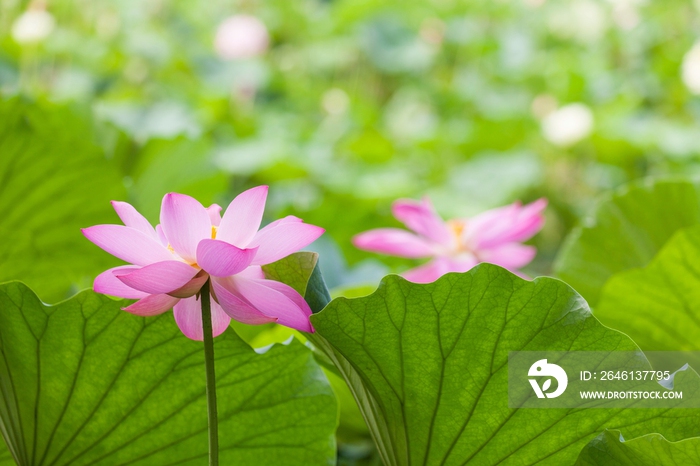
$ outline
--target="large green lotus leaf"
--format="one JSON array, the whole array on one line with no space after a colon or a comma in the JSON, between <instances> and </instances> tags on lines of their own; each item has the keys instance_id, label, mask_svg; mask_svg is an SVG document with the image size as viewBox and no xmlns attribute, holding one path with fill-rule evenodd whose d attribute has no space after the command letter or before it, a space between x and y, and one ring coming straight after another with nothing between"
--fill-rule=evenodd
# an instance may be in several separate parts
<instances>
[{"instance_id":1,"label":"large green lotus leaf","mask_svg":"<svg viewBox=\"0 0 700 466\"><path fill-rule=\"evenodd\" d=\"M207 422L202 344L183 337L170 314L141 319L120 310L121 302L87 291L55 306L45 306L27 286L14 282L0 286L0 427L20 465L199 465L207 463ZM222 464L261 465L326 465L334 463L335 453L333 434L336 423L336 403L328 382L309 350L297 341L273 347L263 354L257 354L230 330L215 340Z\"/></svg>"},{"instance_id":2,"label":"large green lotus leaf","mask_svg":"<svg viewBox=\"0 0 700 466\"><path fill-rule=\"evenodd\" d=\"M621 438L621 432L612 430L604 432L589 443L580 453L576 466L688 466L700 464L700 438L693 438L671 443L660 434L650 434L626 441Z\"/></svg>"},{"instance_id":3,"label":"large green lotus leaf","mask_svg":"<svg viewBox=\"0 0 700 466\"><path fill-rule=\"evenodd\" d=\"M396 276L387 276L373 295L353 299L337 298L311 319L318 333L309 338L327 353L347 381L362 411L386 466L428 465L573 464L581 448L605 428L621 427L628 437L659 431L673 440L700 434L700 413L696 410L617 409L510 409L508 405L507 360L510 351L586 351L639 350L633 341L623 334L605 327L592 316L584 300L570 287L557 279L545 278L526 281L497 266L484 263L465 274L447 274L432 284L414 284ZM683 383L699 384L698 375L691 371L682 375Z\"/></svg>"},{"instance_id":4,"label":"large green lotus leaf","mask_svg":"<svg viewBox=\"0 0 700 466\"><path fill-rule=\"evenodd\" d=\"M693 227L678 232L646 267L622 272L612 277L605 285L595 315L604 324L628 334L645 351L700 351L700 227Z\"/></svg>"},{"instance_id":5,"label":"large green lotus leaf","mask_svg":"<svg viewBox=\"0 0 700 466\"><path fill-rule=\"evenodd\" d=\"M107 254L98 254L96 247L86 240L80 232L80 228L102 223L116 223L118 219L110 204L110 199L124 199L125 191L117 171L93 140L94 135L90 126L67 110L52 107L48 104L29 104L18 98L0 103L0 239L0 282L15 279L24 280L46 301L54 302L67 297L71 286L78 283L84 286L101 271L119 262Z\"/></svg>"},{"instance_id":6,"label":"large green lotus leaf","mask_svg":"<svg viewBox=\"0 0 700 466\"><path fill-rule=\"evenodd\" d=\"M700 196L697 186L689 181L675 180L645 181L625 187L601 201L591 216L583 221L583 225L572 232L562 249L555 263L555 274L573 287L595 308L602 288L607 280L614 274L632 268L646 265L678 229L700 223Z\"/></svg>"}]
</instances>

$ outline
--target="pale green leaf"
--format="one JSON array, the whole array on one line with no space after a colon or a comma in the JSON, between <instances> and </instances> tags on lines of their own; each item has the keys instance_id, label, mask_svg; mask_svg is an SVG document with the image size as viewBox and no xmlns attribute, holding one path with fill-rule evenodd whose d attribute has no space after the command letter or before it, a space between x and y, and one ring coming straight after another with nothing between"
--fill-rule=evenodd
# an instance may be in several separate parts
<instances>
[{"instance_id":1,"label":"pale green leaf","mask_svg":"<svg viewBox=\"0 0 700 466\"><path fill-rule=\"evenodd\" d=\"M303 296L314 313L319 312L330 300L330 295L326 287L319 267L317 267L318 259L318 254L311 252L297 252L275 262L262 267L267 278L282 282L290 286Z\"/></svg>"},{"instance_id":2,"label":"pale green leaf","mask_svg":"<svg viewBox=\"0 0 700 466\"><path fill-rule=\"evenodd\" d=\"M593 214L582 222L582 226L573 231L561 251L555 263L555 274L576 289L595 309L603 285L614 274L631 268L644 266L649 262L675 232L682 228L700 223L700 194L696 185L690 181L678 180L646 180L628 186L612 194L600 202Z\"/></svg>"},{"instance_id":3,"label":"pale green leaf","mask_svg":"<svg viewBox=\"0 0 700 466\"><path fill-rule=\"evenodd\" d=\"M625 271L613 276L604 287L595 314L604 324L628 334L644 351L700 351L700 227L692 227L678 232L646 267Z\"/></svg>"},{"instance_id":4,"label":"pale green leaf","mask_svg":"<svg viewBox=\"0 0 700 466\"><path fill-rule=\"evenodd\" d=\"M261 266L267 279L275 280L286 284L293 288L302 296L305 294L308 282L318 261L318 254L311 252L298 252L287 256L273 263Z\"/></svg>"}]
</instances>

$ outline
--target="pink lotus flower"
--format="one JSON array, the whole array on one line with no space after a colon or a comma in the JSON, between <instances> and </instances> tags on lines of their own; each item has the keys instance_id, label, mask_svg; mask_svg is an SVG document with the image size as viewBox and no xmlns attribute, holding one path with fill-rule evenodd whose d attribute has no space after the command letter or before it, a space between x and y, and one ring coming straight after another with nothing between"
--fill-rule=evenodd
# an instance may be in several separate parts
<instances>
[{"instance_id":1,"label":"pink lotus flower","mask_svg":"<svg viewBox=\"0 0 700 466\"><path fill-rule=\"evenodd\" d=\"M186 336L195 340L203 340L201 313L198 292L211 279L211 305L213 332L215 337L225 331L232 319L249 324L274 322L303 331L314 332L309 320L311 311L304 299L292 288L280 282L265 279L261 266L278 260L310 244L324 232L323 228L303 223L301 219L291 216L276 221L259 230L267 195L268 186L258 186L242 193L231 202L224 215L220 215L221 207L215 204L206 209L192 197L171 192L163 198L159 225L154 228L134 207L124 202L112 202L124 225L98 225L81 230L87 239L111 254L131 264L108 269L96 278L93 287L96 292L139 301L123 309L136 315L149 316L160 314L172 308L176 322Z\"/></svg>"},{"instance_id":2,"label":"pink lotus flower","mask_svg":"<svg viewBox=\"0 0 700 466\"><path fill-rule=\"evenodd\" d=\"M228 60L244 59L258 56L263 54L267 50L269 43L269 35L266 26L257 18L253 16L242 14L227 17L220 25L217 30L214 42L214 46L217 53L221 58Z\"/></svg>"},{"instance_id":3,"label":"pink lotus flower","mask_svg":"<svg viewBox=\"0 0 700 466\"><path fill-rule=\"evenodd\" d=\"M403 276L410 281L418 283L429 283L449 272L464 272L481 262L489 262L514 271L530 262L537 252L534 247L521 244L540 230L544 222L542 212L548 203L544 198L524 206L518 203L487 211L470 219L442 220L428 199L424 198L421 202L410 200L397 200L392 207L393 215L413 232L392 228L375 229L356 235L353 239L353 244L360 249L408 258L433 258L431 262L405 272Z\"/></svg>"}]
</instances>

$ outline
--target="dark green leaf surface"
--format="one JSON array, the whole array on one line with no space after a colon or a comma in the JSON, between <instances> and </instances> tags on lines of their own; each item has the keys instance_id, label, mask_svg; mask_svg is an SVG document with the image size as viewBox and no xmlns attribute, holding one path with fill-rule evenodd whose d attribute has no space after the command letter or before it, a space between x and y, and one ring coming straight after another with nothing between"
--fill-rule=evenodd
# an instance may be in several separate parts
<instances>
[{"instance_id":1,"label":"dark green leaf surface","mask_svg":"<svg viewBox=\"0 0 700 466\"><path fill-rule=\"evenodd\" d=\"M189 340L180 333L170 313L150 318L135 317L118 309L121 303L87 291L53 307L46 307L23 283L0 284L0 417L5 435L15 451L21 465L115 466L120 465L205 465L207 456L206 411L203 353L201 343ZM336 423L336 403L328 383L309 350L295 340L287 346L276 345L263 354L256 354L230 330L215 340L222 464L259 465L333 465L335 452L333 434Z\"/></svg>"},{"instance_id":2,"label":"dark green leaf surface","mask_svg":"<svg viewBox=\"0 0 700 466\"><path fill-rule=\"evenodd\" d=\"M600 202L596 210L580 227L573 231L560 253L555 264L555 274L576 289L595 309L603 285L614 274L632 268L646 265L678 229L700 223L700 196L697 186L689 181L675 180L652 181L647 180L626 187Z\"/></svg>"},{"instance_id":3,"label":"dark green leaf surface","mask_svg":"<svg viewBox=\"0 0 700 466\"><path fill-rule=\"evenodd\" d=\"M331 300L331 296L323 278L320 267L315 267L309 278L305 292L304 297L313 312L316 313L320 312Z\"/></svg>"},{"instance_id":4,"label":"dark green leaf surface","mask_svg":"<svg viewBox=\"0 0 700 466\"><path fill-rule=\"evenodd\" d=\"M625 335L605 327L593 318L584 300L565 283L549 277L526 281L497 266L483 264L464 274L447 274L433 284L413 284L397 276L386 277L373 295L354 299L335 298L321 313L311 316L318 333L311 340L327 352L346 379L358 402L384 461L387 466L424 465L573 464L581 448L605 428L621 427L628 436L659 432L674 440L700 434L700 412L688 409L667 410L641 409L614 410L512 409L508 407L507 384L507 361L509 351L583 351L636 350L637 346ZM681 375L685 383L699 384L697 374L691 371Z\"/></svg>"},{"instance_id":5,"label":"dark green leaf surface","mask_svg":"<svg viewBox=\"0 0 700 466\"><path fill-rule=\"evenodd\" d=\"M0 282L16 279L23 280L46 301L55 302L67 296L71 285L78 283L85 287L102 270L119 263L106 253L98 253L98 249L83 237L80 228L102 223L117 223L118 219L110 204L111 199L125 199L125 191L116 170L93 141L91 127L68 111L52 109L36 104L28 104L19 99L0 102L0 117L3 123L0 128L0 239Z\"/></svg>"},{"instance_id":6,"label":"dark green leaf surface","mask_svg":"<svg viewBox=\"0 0 700 466\"><path fill-rule=\"evenodd\" d=\"M625 441L621 439L620 431L606 431L594 439L581 451L576 466L690 466L700 464L700 438L687 439L677 442L670 442L658 434L651 434Z\"/></svg>"},{"instance_id":7,"label":"dark green leaf surface","mask_svg":"<svg viewBox=\"0 0 700 466\"><path fill-rule=\"evenodd\" d=\"M648 266L623 272L612 277L604 288L595 314L603 323L627 334L644 350L655 351L700 351L700 227L693 227L679 232L674 236Z\"/></svg>"}]
</instances>

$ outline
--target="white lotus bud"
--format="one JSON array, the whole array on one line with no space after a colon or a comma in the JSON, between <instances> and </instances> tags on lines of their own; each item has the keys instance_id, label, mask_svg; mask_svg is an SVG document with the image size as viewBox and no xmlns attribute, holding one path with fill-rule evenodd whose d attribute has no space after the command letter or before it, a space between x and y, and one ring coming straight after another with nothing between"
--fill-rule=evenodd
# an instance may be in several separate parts
<instances>
[{"instance_id":1,"label":"white lotus bud","mask_svg":"<svg viewBox=\"0 0 700 466\"><path fill-rule=\"evenodd\" d=\"M700 42L697 42L684 56L682 64L682 79L684 83L693 94L700 94Z\"/></svg>"},{"instance_id":2,"label":"white lotus bud","mask_svg":"<svg viewBox=\"0 0 700 466\"><path fill-rule=\"evenodd\" d=\"M55 21L52 15L48 12L42 9L29 9L17 18L12 25L12 37L17 43L24 44L28 44L37 43L48 37L55 27Z\"/></svg>"},{"instance_id":3,"label":"white lotus bud","mask_svg":"<svg viewBox=\"0 0 700 466\"><path fill-rule=\"evenodd\" d=\"M542 121L542 131L545 138L553 144L562 147L568 147L578 142L589 135L593 128L594 119L591 111L586 105L579 103L574 103L562 107L547 115Z\"/></svg>"},{"instance_id":4,"label":"white lotus bud","mask_svg":"<svg viewBox=\"0 0 700 466\"><path fill-rule=\"evenodd\" d=\"M256 57L262 54L267 50L269 42L269 37L267 29L261 21L253 16L240 14L232 16L224 20L220 25L217 31L214 44L217 54L222 58L230 60Z\"/></svg>"}]
</instances>

